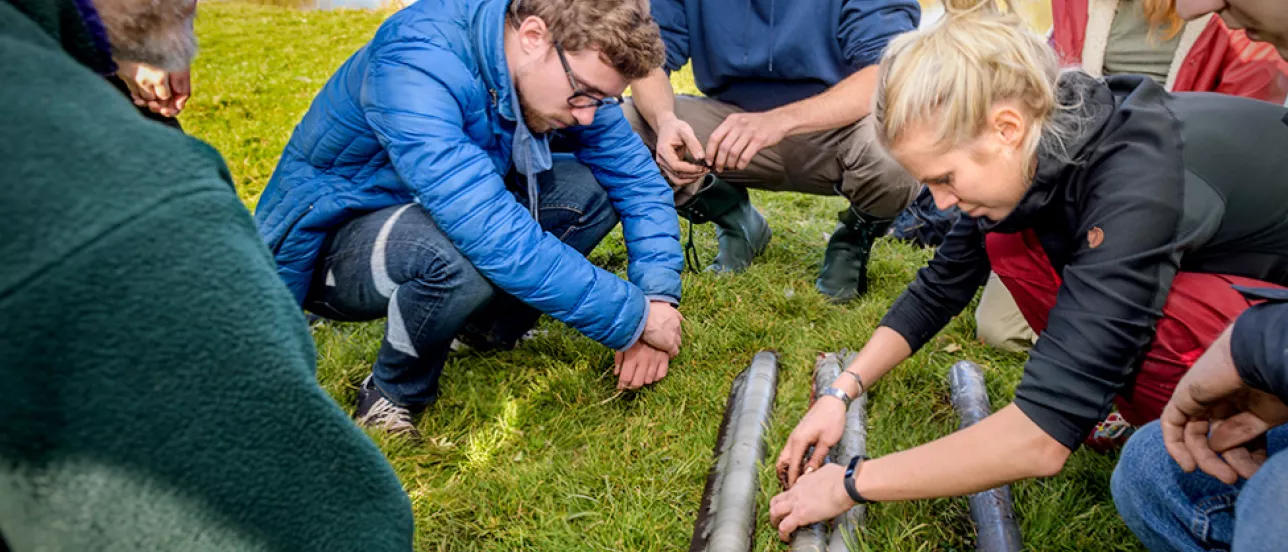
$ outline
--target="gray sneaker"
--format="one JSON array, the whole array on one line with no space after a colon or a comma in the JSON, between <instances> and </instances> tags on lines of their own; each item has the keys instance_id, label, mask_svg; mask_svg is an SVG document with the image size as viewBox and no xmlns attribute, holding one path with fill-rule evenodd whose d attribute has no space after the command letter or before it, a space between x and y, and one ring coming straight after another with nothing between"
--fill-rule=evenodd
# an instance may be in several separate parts
<instances>
[{"instance_id":1,"label":"gray sneaker","mask_svg":"<svg viewBox=\"0 0 1288 552\"><path fill-rule=\"evenodd\" d=\"M412 412L408 409L392 402L382 396L372 381L372 376L368 376L364 381L359 391L357 408L354 417L358 424L363 427L382 430L391 435L399 435L417 439L421 438L419 432L415 425Z\"/></svg>"}]
</instances>

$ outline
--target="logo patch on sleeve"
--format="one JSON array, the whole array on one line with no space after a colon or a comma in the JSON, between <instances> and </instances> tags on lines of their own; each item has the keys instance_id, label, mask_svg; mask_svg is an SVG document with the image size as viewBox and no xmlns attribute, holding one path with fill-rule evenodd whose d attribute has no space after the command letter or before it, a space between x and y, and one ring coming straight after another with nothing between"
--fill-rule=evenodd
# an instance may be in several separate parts
<instances>
[{"instance_id":1,"label":"logo patch on sleeve","mask_svg":"<svg viewBox=\"0 0 1288 552\"><path fill-rule=\"evenodd\" d=\"M1104 237L1104 231L1098 226L1090 229L1087 234L1087 238L1089 246L1091 249L1098 248L1103 243Z\"/></svg>"}]
</instances>

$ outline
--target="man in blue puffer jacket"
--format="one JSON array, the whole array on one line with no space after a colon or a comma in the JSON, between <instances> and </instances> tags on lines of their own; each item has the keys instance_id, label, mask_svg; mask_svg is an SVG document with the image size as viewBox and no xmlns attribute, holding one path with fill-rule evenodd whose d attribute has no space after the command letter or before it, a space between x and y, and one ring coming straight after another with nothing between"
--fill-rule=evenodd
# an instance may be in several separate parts
<instances>
[{"instance_id":1,"label":"man in blue puffer jacket","mask_svg":"<svg viewBox=\"0 0 1288 552\"><path fill-rule=\"evenodd\" d=\"M616 351L621 387L638 387L660 378L680 344L681 255L678 224L670 189L617 105L628 83L662 64L664 53L657 26L639 0L421 0L386 20L371 42L353 55L326 84L295 131L258 205L255 221L278 263L278 272L303 307L326 318L348 321L386 318L386 332L371 376L363 383L355 416L361 425L416 436L412 415L436 399L439 377L453 338L459 334L470 343L511 348L544 312ZM591 264L584 256L621 220L629 257L628 282ZM575 155L551 155L550 134L559 133Z\"/></svg>"},{"instance_id":2,"label":"man in blue puffer jacket","mask_svg":"<svg viewBox=\"0 0 1288 552\"><path fill-rule=\"evenodd\" d=\"M751 204L746 188L844 196L849 202L827 244L816 288L834 302L846 302L866 293L868 263L873 242L914 198L920 185L877 145L870 110L880 56L892 37L917 27L921 10L916 0L652 0L652 12L661 27L666 49L666 67L633 84L633 101L624 106L628 118L656 154L657 163L674 188L680 212L694 223L715 222L720 249L709 269L728 273L745 270L770 241L770 226ZM674 96L667 74L691 62L696 85L705 96Z\"/></svg>"}]
</instances>

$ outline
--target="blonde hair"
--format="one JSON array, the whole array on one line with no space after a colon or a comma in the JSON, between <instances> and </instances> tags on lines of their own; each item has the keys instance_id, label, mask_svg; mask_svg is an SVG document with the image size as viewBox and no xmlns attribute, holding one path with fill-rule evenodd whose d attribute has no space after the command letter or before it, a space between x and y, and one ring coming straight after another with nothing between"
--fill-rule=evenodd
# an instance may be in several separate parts
<instances>
[{"instance_id":1,"label":"blonde hair","mask_svg":"<svg viewBox=\"0 0 1288 552\"><path fill-rule=\"evenodd\" d=\"M937 143L946 151L967 145L986 129L991 109L1000 102L1015 102L1031 120L1023 147L1028 159L1037 153L1041 139L1047 137L1063 153L1063 144L1078 132L1072 117L1065 116L1077 105L1061 105L1056 87L1061 74L1058 57L1044 40L1028 29L1008 0L1004 14L993 0L944 0L945 17L932 28L909 32L894 39L887 48L879 70L874 111L881 141L888 148L897 143L909 126L931 121Z\"/></svg>"}]
</instances>

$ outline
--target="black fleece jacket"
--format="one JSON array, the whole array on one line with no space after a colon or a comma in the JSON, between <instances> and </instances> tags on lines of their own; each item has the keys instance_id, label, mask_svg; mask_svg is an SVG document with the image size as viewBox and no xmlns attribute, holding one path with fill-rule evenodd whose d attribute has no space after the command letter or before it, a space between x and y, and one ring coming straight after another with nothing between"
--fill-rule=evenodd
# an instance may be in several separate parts
<instances>
[{"instance_id":1,"label":"black fleece jacket","mask_svg":"<svg viewBox=\"0 0 1288 552\"><path fill-rule=\"evenodd\" d=\"M1288 128L1281 122L1286 109L1269 103L1222 95L1198 93L1170 94L1149 78L1129 75L1098 80L1080 73L1068 73L1059 82L1063 103L1079 106L1068 115L1078 122L1079 131L1061 147L1049 138L1040 143L1035 179L1015 210L1001 222L962 216L933 258L891 308L881 323L901 334L916 351L969 303L991 270L984 246L985 233L1034 230L1062 282L1048 325L1032 351L1016 394L1016 404L1049 435L1073 450L1108 412L1114 397L1132 381L1152 340L1175 274L1180 270L1244 276L1288 285L1288 175ZM1087 239L1092 228L1104 239L1094 246Z\"/></svg>"}]
</instances>

